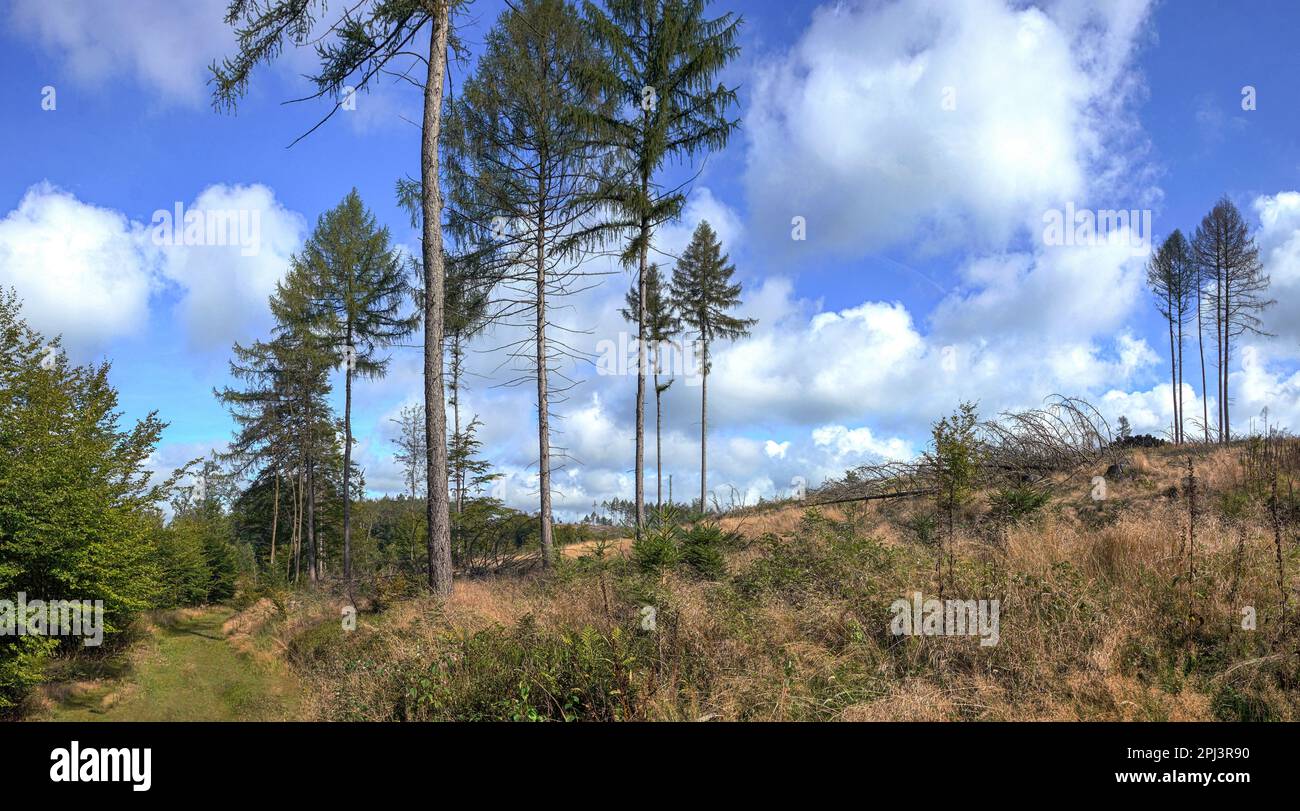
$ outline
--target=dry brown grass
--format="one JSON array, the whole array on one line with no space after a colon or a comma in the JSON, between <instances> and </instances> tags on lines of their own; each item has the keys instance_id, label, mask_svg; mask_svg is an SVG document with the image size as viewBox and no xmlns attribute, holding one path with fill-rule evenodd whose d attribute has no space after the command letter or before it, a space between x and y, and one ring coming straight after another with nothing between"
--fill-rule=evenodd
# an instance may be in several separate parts
<instances>
[{"instance_id":1,"label":"dry brown grass","mask_svg":"<svg viewBox=\"0 0 1300 811\"><path fill-rule=\"evenodd\" d=\"M1016 720L1207 720L1237 712L1296 718L1296 696L1285 686L1294 656L1270 654L1276 645L1264 631L1250 636L1235 628L1241 605L1256 605L1265 626L1276 630L1276 588L1271 537L1258 510L1231 520L1216 508L1218 496L1240 483L1236 449L1197 451L1195 461L1201 497L1194 564L1187 546L1186 455L1157 449L1132 453L1128 475L1111 483L1106 502L1092 501L1088 475L1070 482L1034 519L991 534L981 508L972 509L954 543L958 565L948 593L967 597L1000 596L1004 608L1001 644L981 649L973 638L894 638L886 632L888 602L914 589L934 595L933 548L924 548L906 522L929 509L924 501L828 507L813 524L798 505L721 518L720 525L747 540L726 552L728 579L711 583L674 571L649 579L632 572L625 540L599 576L573 559L591 546L571 547L560 577L532 570L458 581L451 598L407 600L365 620L348 644L364 647L366 661L383 661L382 673L339 663L306 666L321 717L386 718L392 709L365 696L400 693L392 679L421 678L452 641L513 628L526 621L558 639L586 627L605 638L617 629L635 637L639 606L649 599L659 608L659 630L640 652L633 717L661 719ZM317 609L316 620L292 618L288 639L329 615ZM1228 602L1232 580L1240 579L1235 603ZM863 550L842 538L872 539ZM1235 550L1244 537L1244 555L1238 565ZM804 549L787 561L780 550ZM778 580L753 579L771 569Z\"/></svg>"}]
</instances>

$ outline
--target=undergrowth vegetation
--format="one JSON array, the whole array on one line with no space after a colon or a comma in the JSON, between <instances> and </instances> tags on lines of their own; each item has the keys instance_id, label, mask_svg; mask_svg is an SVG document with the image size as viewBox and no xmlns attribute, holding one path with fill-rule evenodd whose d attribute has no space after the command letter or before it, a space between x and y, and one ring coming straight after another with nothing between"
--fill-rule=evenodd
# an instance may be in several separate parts
<instances>
[{"instance_id":1,"label":"undergrowth vegetation","mask_svg":"<svg viewBox=\"0 0 1300 811\"><path fill-rule=\"evenodd\" d=\"M314 609L319 621L289 623L284 631L293 664L311 685L316 716L335 719L472 720L756 720L887 719L1294 720L1300 717L1295 593L1297 552L1294 494L1261 482L1246 448L1200 453L1189 481L1185 455L1142 456L1102 502L1078 486L1053 498L1011 491L981 492L953 509L954 536L947 538L948 516L924 501L860 508L791 509L688 525L662 514L624 556L602 543L545 576L515 573L464 581L447 601L419 598L390 601L345 631L327 599ZM941 591L957 599L1000 601L998 644L984 646L976 636L894 636L890 605L919 591L928 598ZM1287 462L1268 469L1288 482L1295 469Z\"/></svg>"}]
</instances>

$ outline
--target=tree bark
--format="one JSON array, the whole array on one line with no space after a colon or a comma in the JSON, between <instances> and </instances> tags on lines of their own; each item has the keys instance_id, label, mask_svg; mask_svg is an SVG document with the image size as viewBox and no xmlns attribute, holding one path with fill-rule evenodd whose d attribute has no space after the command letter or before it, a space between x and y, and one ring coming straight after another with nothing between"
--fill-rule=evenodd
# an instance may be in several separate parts
<instances>
[{"instance_id":1,"label":"tree bark","mask_svg":"<svg viewBox=\"0 0 1300 811\"><path fill-rule=\"evenodd\" d=\"M345 442L343 460L343 562L345 579L350 585L352 580L350 535L351 531L350 480L351 438L352 372L351 359L355 357L352 345L352 329L350 323L347 332L348 361L345 361Z\"/></svg>"},{"instance_id":2,"label":"tree bark","mask_svg":"<svg viewBox=\"0 0 1300 811\"><path fill-rule=\"evenodd\" d=\"M1216 280L1215 303L1216 336L1218 344L1216 348L1216 382L1218 393L1217 430L1219 443L1224 442L1224 403L1226 398L1224 388L1224 365L1223 361L1224 337L1223 305L1224 293L1222 259L1217 253L1216 247Z\"/></svg>"},{"instance_id":3,"label":"tree bark","mask_svg":"<svg viewBox=\"0 0 1300 811\"><path fill-rule=\"evenodd\" d=\"M300 467L296 480L296 502L295 529L296 533L295 544L294 577L295 584L301 582L301 575L304 539L305 495L305 471Z\"/></svg>"},{"instance_id":4,"label":"tree bark","mask_svg":"<svg viewBox=\"0 0 1300 811\"><path fill-rule=\"evenodd\" d=\"M656 402L656 508L661 510L663 505L662 494L662 469L661 416L661 393L657 365L656 366L654 376L654 383Z\"/></svg>"},{"instance_id":5,"label":"tree bark","mask_svg":"<svg viewBox=\"0 0 1300 811\"><path fill-rule=\"evenodd\" d=\"M1177 334L1177 381L1176 385L1178 394L1178 425L1177 444L1182 444L1184 440L1185 420L1185 407L1183 387L1183 352L1185 341L1183 330L1185 318L1185 312L1182 308L1185 304L1185 297L1180 305L1179 320Z\"/></svg>"},{"instance_id":6,"label":"tree bark","mask_svg":"<svg viewBox=\"0 0 1300 811\"><path fill-rule=\"evenodd\" d=\"M278 468L275 472L275 479L273 513L273 518L271 532L271 543L269 568L273 571L275 564L276 538L278 527L278 518L280 495L280 478Z\"/></svg>"},{"instance_id":7,"label":"tree bark","mask_svg":"<svg viewBox=\"0 0 1300 811\"><path fill-rule=\"evenodd\" d=\"M1227 284L1227 269L1223 274L1223 368L1222 372L1223 380L1223 430L1219 432L1219 442L1228 443L1232 438L1232 421L1229 415L1229 389L1227 389L1227 366L1232 349L1232 312L1229 306L1229 297L1232 293Z\"/></svg>"},{"instance_id":8,"label":"tree bark","mask_svg":"<svg viewBox=\"0 0 1300 811\"><path fill-rule=\"evenodd\" d=\"M540 509L540 538L543 569L552 565L553 545L551 514L548 398L547 351L545 327L546 321L545 277L545 219L544 210L540 205L535 249L536 275L536 342Z\"/></svg>"},{"instance_id":9,"label":"tree bark","mask_svg":"<svg viewBox=\"0 0 1300 811\"><path fill-rule=\"evenodd\" d=\"M311 581L316 583L321 577L323 572L319 545L314 525L315 499L314 477L313 464L309 457L307 464L306 477L306 500L307 506L306 517L307 543L311 558L309 572Z\"/></svg>"},{"instance_id":10,"label":"tree bark","mask_svg":"<svg viewBox=\"0 0 1300 811\"><path fill-rule=\"evenodd\" d=\"M1203 333L1202 305L1203 287L1198 281L1197 308L1198 342L1202 380L1202 395L1204 440L1208 444L1210 440L1208 417L1208 400L1207 379L1204 350Z\"/></svg>"},{"instance_id":11,"label":"tree bark","mask_svg":"<svg viewBox=\"0 0 1300 811\"><path fill-rule=\"evenodd\" d=\"M459 402L460 392L459 385L461 361L461 334L457 332L452 334L451 369L451 384L453 412L453 436L459 443L460 439L460 417ZM458 516L463 510L463 502L465 487L465 458L457 461L457 468L454 475L456 490L455 509Z\"/></svg>"},{"instance_id":12,"label":"tree bark","mask_svg":"<svg viewBox=\"0 0 1300 811\"><path fill-rule=\"evenodd\" d=\"M645 522L644 503L644 431L645 373L646 353L645 349L646 295L646 276L649 230L648 219L643 215L641 221L641 242L639 254L638 285L637 346L638 355L637 372L637 397L635 413L635 463L634 468L635 484L635 536L640 539ZM648 190L648 175L642 175L643 202L647 200Z\"/></svg>"},{"instance_id":13,"label":"tree bark","mask_svg":"<svg viewBox=\"0 0 1300 811\"><path fill-rule=\"evenodd\" d=\"M424 379L426 446L428 574L430 590L439 595L449 595L452 589L452 571L447 463L445 403L443 397L444 273L441 226L442 200L439 182L439 142L449 20L448 3L444 0L427 0L427 7L432 18L424 97L421 161L423 237L422 248L424 275Z\"/></svg>"},{"instance_id":14,"label":"tree bark","mask_svg":"<svg viewBox=\"0 0 1300 811\"><path fill-rule=\"evenodd\" d=\"M704 341L702 350L703 364L701 410L701 506L700 513L707 512L706 494L707 490L707 380L709 369L708 342Z\"/></svg>"},{"instance_id":15,"label":"tree bark","mask_svg":"<svg viewBox=\"0 0 1300 811\"><path fill-rule=\"evenodd\" d=\"M1173 440L1176 445L1179 441L1178 436L1179 415L1178 410L1177 374L1176 370L1177 364L1175 353L1173 322L1173 310L1171 306L1169 320L1169 331L1171 355L1171 390L1173 413Z\"/></svg>"}]
</instances>

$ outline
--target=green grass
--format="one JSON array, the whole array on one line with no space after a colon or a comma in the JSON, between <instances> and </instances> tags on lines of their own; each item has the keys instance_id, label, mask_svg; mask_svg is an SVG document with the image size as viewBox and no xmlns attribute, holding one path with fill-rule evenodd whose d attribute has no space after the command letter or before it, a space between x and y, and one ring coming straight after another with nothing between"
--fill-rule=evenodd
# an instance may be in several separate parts
<instances>
[{"instance_id":1,"label":"green grass","mask_svg":"<svg viewBox=\"0 0 1300 811\"><path fill-rule=\"evenodd\" d=\"M227 607L214 607L188 618L176 618L154 627L152 633L131 654L131 663L114 677L77 690L59 691L48 718L67 721L204 721L279 720L296 718L300 688L283 663L272 657L252 657L234 649L222 632L222 624L235 613Z\"/></svg>"}]
</instances>

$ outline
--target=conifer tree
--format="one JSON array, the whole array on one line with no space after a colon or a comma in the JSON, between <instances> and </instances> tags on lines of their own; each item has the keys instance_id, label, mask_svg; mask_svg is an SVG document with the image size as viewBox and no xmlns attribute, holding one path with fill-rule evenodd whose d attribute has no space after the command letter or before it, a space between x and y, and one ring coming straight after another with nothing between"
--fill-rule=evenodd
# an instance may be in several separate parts
<instances>
[{"instance_id":1,"label":"conifer tree","mask_svg":"<svg viewBox=\"0 0 1300 811\"><path fill-rule=\"evenodd\" d=\"M1187 295L1184 286L1187 281L1186 268L1191 264L1187 246L1180 231L1176 230L1169 235L1149 261L1147 269L1147 282L1156 300L1158 310L1166 320L1170 349L1171 393L1173 414L1172 439L1175 443L1182 443L1181 389L1179 368L1181 360L1182 337L1181 332L1186 313Z\"/></svg>"},{"instance_id":2,"label":"conifer tree","mask_svg":"<svg viewBox=\"0 0 1300 811\"><path fill-rule=\"evenodd\" d=\"M657 226L680 215L686 198L681 187L665 188L659 181L659 171L668 160L723 148L740 122L727 116L736 99L735 91L715 82L718 75L739 52L736 42L741 19L729 13L713 18L705 17L706 0L606 0L603 8L587 0L583 12L594 39L605 57L588 79L594 93L613 102L612 113L592 109L587 123L597 140L616 150L622 171L608 192L612 226L631 234L622 259L635 268L639 299L649 301L646 292L648 258ZM644 422L647 337L645 311L638 313L638 366L635 417L635 526L639 537L644 521Z\"/></svg>"},{"instance_id":3,"label":"conifer tree","mask_svg":"<svg viewBox=\"0 0 1300 811\"><path fill-rule=\"evenodd\" d=\"M551 405L564 390L553 385L558 359L575 354L555 335L548 314L553 299L571 293L591 275L583 267L600 226L592 218L603 198L598 189L609 171L602 150L593 144L581 124L581 115L595 104L579 83L579 77L590 72L595 53L574 8L563 0L524 0L505 11L486 37L485 52L448 115L450 227L459 247L486 246L472 260L501 280L503 287L492 317L525 329L527 337L509 347L513 357L522 363L537 390L539 527L543 564L549 567L553 551L551 475L552 467Z\"/></svg>"},{"instance_id":4,"label":"conifer tree","mask_svg":"<svg viewBox=\"0 0 1300 811\"><path fill-rule=\"evenodd\" d=\"M377 379L385 376L390 358L378 356L378 351L411 334L419 323L418 316L405 314L410 293L400 256L391 249L388 228L380 228L354 188L339 205L321 216L315 230L293 262L293 268L306 274L312 288L308 316L314 333L343 368L345 387L342 504L343 559L344 575L351 583L351 423L353 375Z\"/></svg>"},{"instance_id":5,"label":"conifer tree","mask_svg":"<svg viewBox=\"0 0 1300 811\"><path fill-rule=\"evenodd\" d=\"M270 309L275 320L274 339L261 350L273 353L275 366L291 378L292 406L287 414L297 429L297 447L300 476L298 497L302 504L298 514L304 523L309 579L316 580L324 576L325 558L317 525L318 467L332 455L335 441L335 421L326 398L331 389L328 378L330 369L336 362L334 353L322 333L319 311L315 303L316 286L307 270L295 259L285 277L278 283L270 301ZM300 531L296 558L300 561L303 535Z\"/></svg>"},{"instance_id":6,"label":"conifer tree","mask_svg":"<svg viewBox=\"0 0 1300 811\"><path fill-rule=\"evenodd\" d=\"M1202 284L1209 287L1214 308L1218 403L1218 438L1223 444L1231 441L1229 372L1233 342L1243 334L1265 335L1258 313L1275 302L1264 297L1269 285L1269 278L1263 271L1258 249L1248 227L1234 203L1224 195L1203 219L1192 242L1192 252L1199 267Z\"/></svg>"},{"instance_id":7,"label":"conifer tree","mask_svg":"<svg viewBox=\"0 0 1300 811\"><path fill-rule=\"evenodd\" d=\"M310 0L229 0L225 22L237 30L238 54L211 66L214 108L231 111L246 92L254 67L277 58L286 46L314 46L320 59L319 70L309 78L316 89L307 99L332 98L335 102L326 116L307 132L313 131L385 75L397 75L421 87L423 112L420 153L420 206L422 225L424 356L424 396L426 409L428 574L430 588L437 594L450 594L452 585L447 468L446 416L443 389L443 304L445 288L442 235L443 200L439 182L440 170L439 149L448 54L457 44L451 33L452 11L467 0L361 0L341 6L338 15L322 22L320 14L330 9L327 3ZM423 55L418 53L420 32L427 30L428 38ZM401 67L423 68L423 82L412 77L413 71Z\"/></svg>"},{"instance_id":8,"label":"conifer tree","mask_svg":"<svg viewBox=\"0 0 1300 811\"><path fill-rule=\"evenodd\" d=\"M672 379L660 384L661 363L664 347L672 343L682 325L676 314L671 299L657 264L651 264L648 268L646 278L645 336L650 349L650 367L653 377L656 413L656 508L663 507L662 453L661 432L662 426L662 394L672 385ZM640 285L634 282L625 297L626 307L620 311L624 318L638 324L642 311L640 304Z\"/></svg>"},{"instance_id":9,"label":"conifer tree","mask_svg":"<svg viewBox=\"0 0 1300 811\"><path fill-rule=\"evenodd\" d=\"M756 320L736 318L728 313L740 305L741 284L731 280L735 270L708 221L701 221L676 266L672 283L672 294L682 321L694 333L701 362L702 381L701 392L701 470L700 511L707 512L707 381L711 368L711 345L718 340L733 340L747 335Z\"/></svg>"},{"instance_id":10,"label":"conifer tree","mask_svg":"<svg viewBox=\"0 0 1300 811\"><path fill-rule=\"evenodd\" d=\"M460 512L463 508L469 472L464 464L465 456L452 450L466 441L460 418L461 396L465 387L463 381L465 354L469 341L486 328L489 322L491 283L485 281L479 268L472 265L470 259L458 257L448 261L448 280L445 313L447 353L450 373L448 403L451 407L453 419L449 445L448 465L451 482L455 494L452 505L455 512Z\"/></svg>"}]
</instances>

